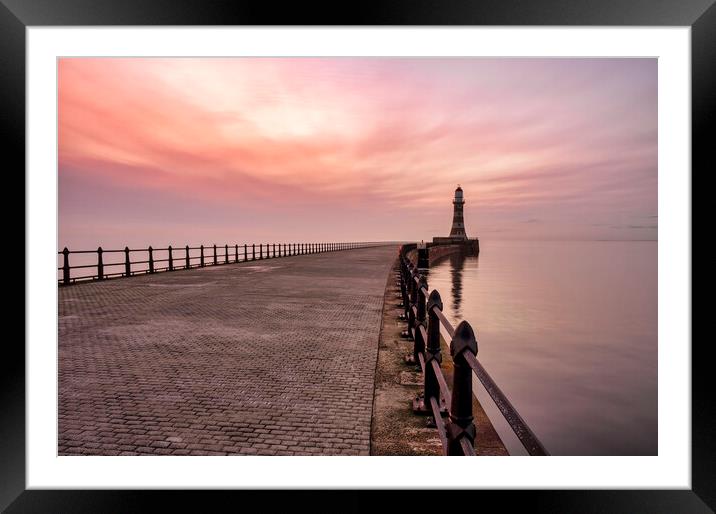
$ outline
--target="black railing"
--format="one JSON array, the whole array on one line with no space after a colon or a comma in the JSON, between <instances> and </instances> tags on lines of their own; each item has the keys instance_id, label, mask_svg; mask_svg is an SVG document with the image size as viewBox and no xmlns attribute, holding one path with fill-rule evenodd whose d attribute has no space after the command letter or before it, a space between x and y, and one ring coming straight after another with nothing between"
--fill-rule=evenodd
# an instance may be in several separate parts
<instances>
[{"instance_id":1,"label":"black railing","mask_svg":"<svg viewBox=\"0 0 716 514\"><path fill-rule=\"evenodd\" d=\"M413 409L416 413L432 415L446 455L475 455L474 446L476 433L473 418L472 406L473 386L472 375L475 374L530 456L549 455L545 448L477 359L478 345L473 329L467 321L461 321L455 328L444 315L442 301L438 290L428 291L426 278L406 255L417 245L402 245L399 253L400 271L397 278L404 311L400 318L407 321L408 327L403 336L414 341L412 355L406 357L406 361L420 367L424 377L423 392L413 403ZM441 368L442 359L440 343L440 330L442 326L450 337L450 351L453 362L452 389L448 385ZM447 413L447 421L442 419Z\"/></svg>"},{"instance_id":2,"label":"black railing","mask_svg":"<svg viewBox=\"0 0 716 514\"><path fill-rule=\"evenodd\" d=\"M63 263L58 268L58 284L65 285L83 281L103 280L152 273L268 259L300 255L348 250L396 244L384 242L342 242L340 243L262 243L203 246L192 246L157 248L152 247L136 249L126 247L122 250L104 250L101 246L95 250L70 250L66 247L57 254ZM80 264L71 264L74 259L80 260ZM91 274L82 274L87 270L91 270Z\"/></svg>"}]
</instances>

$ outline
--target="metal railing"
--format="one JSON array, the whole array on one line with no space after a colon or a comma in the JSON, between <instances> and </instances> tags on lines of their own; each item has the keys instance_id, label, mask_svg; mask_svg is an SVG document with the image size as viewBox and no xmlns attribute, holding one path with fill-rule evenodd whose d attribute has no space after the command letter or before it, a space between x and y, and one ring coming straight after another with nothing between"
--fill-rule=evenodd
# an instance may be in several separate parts
<instances>
[{"instance_id":1,"label":"metal railing","mask_svg":"<svg viewBox=\"0 0 716 514\"><path fill-rule=\"evenodd\" d=\"M77 282L103 280L152 273L268 259L291 256L348 250L396 244L385 242L335 242L333 243L262 243L205 246L191 247L187 245L183 247L154 248L150 245L148 248L132 249L126 247L122 250L106 250L100 247L95 250L70 250L66 247L58 252L63 264L57 268L59 277L57 282L61 285L68 285ZM85 262L71 266L70 259L72 255ZM81 273L91 270L90 274L75 275L72 270L82 270ZM114 255L115 261L109 260ZM137 255L138 259L132 260Z\"/></svg>"},{"instance_id":2,"label":"metal railing","mask_svg":"<svg viewBox=\"0 0 716 514\"><path fill-rule=\"evenodd\" d=\"M402 245L399 253L400 271L397 278L404 311L400 318L407 321L408 327L403 336L414 341L413 352L405 361L419 365L424 377L423 392L413 403L414 412L433 416L445 454L474 456L475 429L472 408L473 387L472 374L477 377L529 455L550 455L514 407L477 359L478 345L473 329L467 321L461 321L455 328L444 315L441 297L437 290L428 291L426 277L407 257L408 252L417 246L413 245ZM440 333L441 325L450 337L450 351L453 362L452 389L448 385L441 368L442 359L440 343ZM442 418L447 413L447 422Z\"/></svg>"}]
</instances>

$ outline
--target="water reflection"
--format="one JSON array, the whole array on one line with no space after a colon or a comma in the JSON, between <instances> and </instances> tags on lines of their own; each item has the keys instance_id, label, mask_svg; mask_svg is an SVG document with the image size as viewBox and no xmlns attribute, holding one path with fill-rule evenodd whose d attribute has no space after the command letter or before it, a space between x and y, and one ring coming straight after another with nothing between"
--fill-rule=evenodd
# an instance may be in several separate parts
<instances>
[{"instance_id":1,"label":"water reflection","mask_svg":"<svg viewBox=\"0 0 716 514\"><path fill-rule=\"evenodd\" d=\"M466 253L461 252L448 255L448 259L450 267L451 285L451 310L456 321L461 321L463 318L461 307L463 292L463 274L466 261L469 259L475 263L471 266L476 269L478 265L477 257L467 255Z\"/></svg>"}]
</instances>

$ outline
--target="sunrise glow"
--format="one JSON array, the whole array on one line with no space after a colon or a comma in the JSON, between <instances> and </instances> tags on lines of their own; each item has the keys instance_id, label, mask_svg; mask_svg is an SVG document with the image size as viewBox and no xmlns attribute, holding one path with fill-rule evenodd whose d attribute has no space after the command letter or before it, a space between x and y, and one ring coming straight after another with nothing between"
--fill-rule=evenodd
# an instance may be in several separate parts
<instances>
[{"instance_id":1,"label":"sunrise glow","mask_svg":"<svg viewBox=\"0 0 716 514\"><path fill-rule=\"evenodd\" d=\"M488 59L310 58L160 59L77 58L59 61L59 246L83 247L274 240L413 240L448 234L451 220L451 197L458 182L465 190L467 235L488 239L657 239L657 63L655 59Z\"/></svg>"}]
</instances>

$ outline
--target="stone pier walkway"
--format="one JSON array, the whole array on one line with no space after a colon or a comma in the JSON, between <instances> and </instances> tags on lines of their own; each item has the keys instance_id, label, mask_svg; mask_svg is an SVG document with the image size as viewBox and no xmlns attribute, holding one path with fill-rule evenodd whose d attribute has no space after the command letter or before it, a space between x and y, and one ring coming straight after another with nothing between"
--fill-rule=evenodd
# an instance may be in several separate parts
<instances>
[{"instance_id":1,"label":"stone pier walkway","mask_svg":"<svg viewBox=\"0 0 716 514\"><path fill-rule=\"evenodd\" d=\"M372 401L384 287L398 248L389 246L225 265L63 287L59 289L59 455L210 455L243 454L275 455L338 454L365 455L369 454Z\"/></svg>"}]
</instances>

